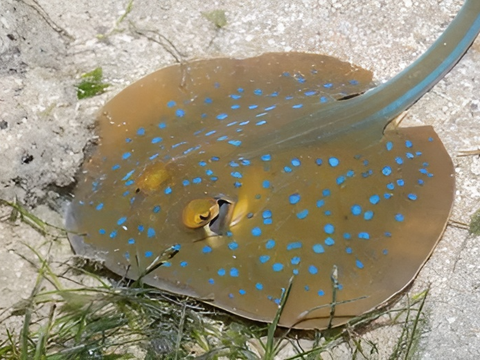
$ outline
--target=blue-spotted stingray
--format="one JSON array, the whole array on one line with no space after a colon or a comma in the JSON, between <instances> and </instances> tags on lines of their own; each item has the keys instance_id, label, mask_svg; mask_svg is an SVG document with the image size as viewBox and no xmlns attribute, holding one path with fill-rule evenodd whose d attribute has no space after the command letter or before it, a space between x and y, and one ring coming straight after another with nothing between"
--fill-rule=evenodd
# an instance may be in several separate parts
<instances>
[{"instance_id":1,"label":"blue-spotted stingray","mask_svg":"<svg viewBox=\"0 0 480 360\"><path fill-rule=\"evenodd\" d=\"M299 53L269 53L249 59L210 59L171 66L153 73L126 88L106 104L99 117L99 144L84 164L67 218L71 244L77 253L102 259L107 267L122 276L143 281L168 292L193 297L240 316L262 322L272 322L286 289L291 289L278 324L299 329L323 329L339 325L382 304L404 289L414 278L435 247L448 221L454 197L454 171L451 159L431 126L404 128L387 125L422 96L455 65L480 32L480 0L467 0L455 19L430 49L408 68L386 83L374 88L371 72L328 56Z\"/></svg>"}]
</instances>

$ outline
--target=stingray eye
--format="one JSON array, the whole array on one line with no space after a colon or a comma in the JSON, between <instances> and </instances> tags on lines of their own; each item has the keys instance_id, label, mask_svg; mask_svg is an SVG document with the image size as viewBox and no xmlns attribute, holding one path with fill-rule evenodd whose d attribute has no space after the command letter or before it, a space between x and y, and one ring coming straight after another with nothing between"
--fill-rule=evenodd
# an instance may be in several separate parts
<instances>
[{"instance_id":1,"label":"stingray eye","mask_svg":"<svg viewBox=\"0 0 480 360\"><path fill-rule=\"evenodd\" d=\"M217 200L213 198L205 198L203 199L197 199L190 201L184 209L182 215L183 223L188 227L194 229L202 227L206 225L216 217L218 216L220 207Z\"/></svg>"}]
</instances>

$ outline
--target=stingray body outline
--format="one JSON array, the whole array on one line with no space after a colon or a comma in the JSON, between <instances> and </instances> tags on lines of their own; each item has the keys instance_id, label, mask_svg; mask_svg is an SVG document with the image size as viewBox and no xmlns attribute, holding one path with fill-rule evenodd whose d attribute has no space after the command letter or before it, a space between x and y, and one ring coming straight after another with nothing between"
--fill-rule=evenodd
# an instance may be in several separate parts
<instances>
[{"instance_id":1,"label":"stingray body outline","mask_svg":"<svg viewBox=\"0 0 480 360\"><path fill-rule=\"evenodd\" d=\"M456 18L429 50L404 71L385 84L372 89L371 72L327 56L296 53L271 53L248 59L213 59L172 66L153 73L126 88L104 107L99 118L100 143L90 159L84 164L75 196L67 215L67 228L76 233L68 236L76 253L103 259L107 267L117 273L135 279L154 267L142 281L169 292L193 297L241 316L270 323L275 316L282 295L293 276L291 292L279 322L281 326L306 329L338 326L392 298L412 281L437 244L447 223L454 197L455 181L452 161L432 127L386 129L390 121L416 101L448 72L462 56L480 31L480 2L467 0ZM208 206L190 218L186 207L197 199L207 199ZM330 315L333 297L336 303L333 320ZM210 210L217 200L219 207L210 215Z\"/></svg>"}]
</instances>

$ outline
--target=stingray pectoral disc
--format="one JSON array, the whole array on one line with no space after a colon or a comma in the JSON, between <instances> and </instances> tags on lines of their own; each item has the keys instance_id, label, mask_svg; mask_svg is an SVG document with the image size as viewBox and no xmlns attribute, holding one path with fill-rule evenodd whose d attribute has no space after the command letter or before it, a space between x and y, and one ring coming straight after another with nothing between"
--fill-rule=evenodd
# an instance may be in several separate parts
<instances>
[{"instance_id":1,"label":"stingray pectoral disc","mask_svg":"<svg viewBox=\"0 0 480 360\"><path fill-rule=\"evenodd\" d=\"M337 99L364 91L370 84L372 74L329 57L301 54L268 54L257 58L241 60L219 59L163 69L130 86L106 105L100 118L100 144L82 169L78 187L68 213L67 226L76 233L69 238L75 251L102 259L111 270L135 279L154 267L143 279L148 284L173 293L194 297L238 315L263 322L272 322L282 295L293 277L291 291L280 320L282 326L308 329L339 325L383 303L410 283L433 250L443 231L449 216L454 194L453 165L440 140L431 127L406 128L386 132L381 140L365 146L350 140L356 134L346 129L326 142L243 158L239 157L245 146L256 146L255 137L263 137L276 127L315 112L320 107L342 105Z\"/></svg>"}]
</instances>

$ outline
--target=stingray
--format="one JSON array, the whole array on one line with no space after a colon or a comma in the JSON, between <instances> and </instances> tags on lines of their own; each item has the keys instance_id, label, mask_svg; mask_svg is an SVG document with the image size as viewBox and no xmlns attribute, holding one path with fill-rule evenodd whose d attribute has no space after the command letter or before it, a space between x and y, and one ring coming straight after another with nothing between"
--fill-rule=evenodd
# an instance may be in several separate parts
<instances>
[{"instance_id":1,"label":"stingray","mask_svg":"<svg viewBox=\"0 0 480 360\"><path fill-rule=\"evenodd\" d=\"M164 291L195 298L240 316L262 322L272 322L286 291L290 290L278 324L299 329L321 329L338 326L381 305L407 287L433 251L447 224L454 197L455 182L452 160L431 126L404 128L387 125L422 96L456 64L480 31L480 1L467 0L458 15L431 48L408 68L386 83L374 88L370 71L328 56L302 53L269 53L249 59L209 59L170 66L153 73L127 87L106 104L98 118L99 143L83 166L67 217L70 241L77 254L101 259L109 269L122 276L143 281Z\"/></svg>"}]
</instances>

